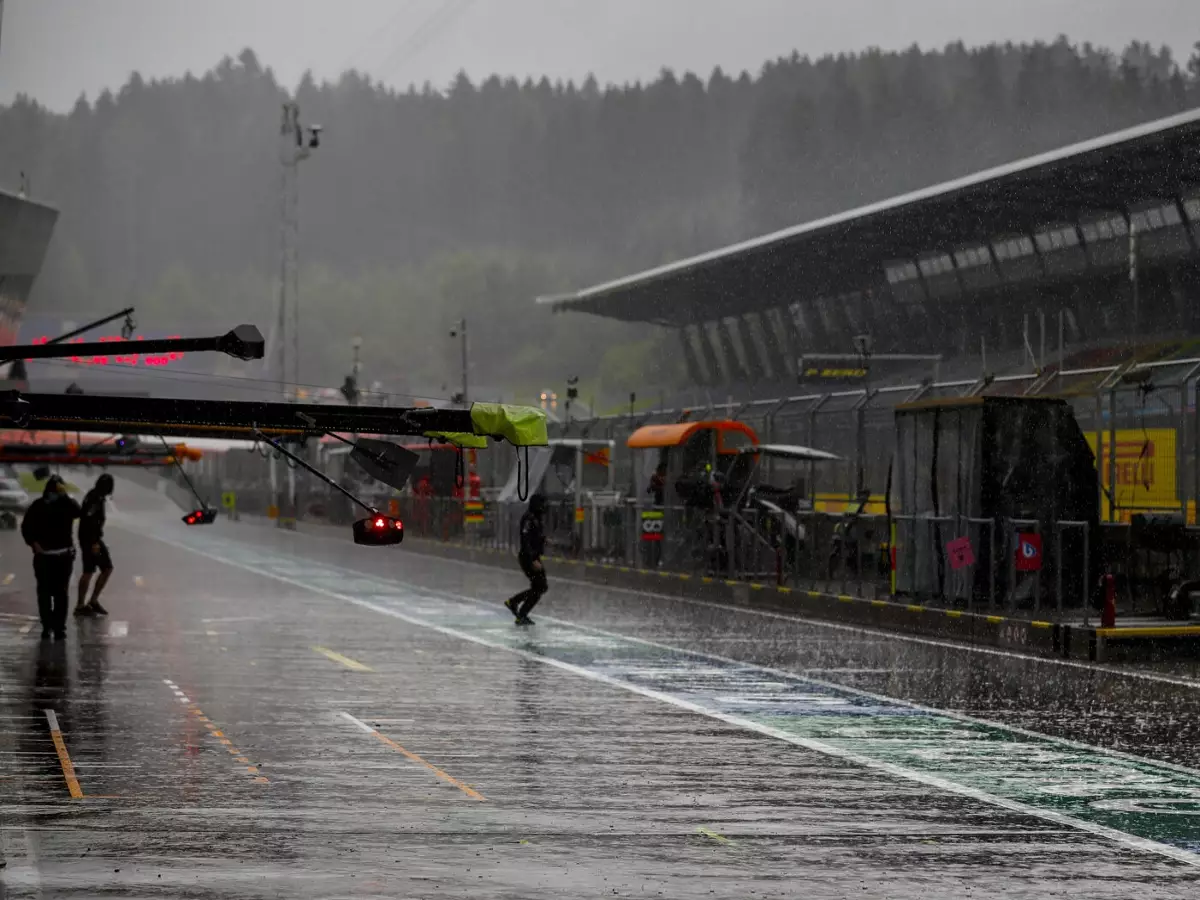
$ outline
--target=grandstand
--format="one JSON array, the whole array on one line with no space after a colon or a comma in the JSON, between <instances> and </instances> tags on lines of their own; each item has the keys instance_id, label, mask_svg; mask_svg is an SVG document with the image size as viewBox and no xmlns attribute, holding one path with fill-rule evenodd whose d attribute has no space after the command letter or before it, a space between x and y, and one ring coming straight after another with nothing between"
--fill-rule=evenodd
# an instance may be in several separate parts
<instances>
[{"instance_id":1,"label":"grandstand","mask_svg":"<svg viewBox=\"0 0 1200 900\"><path fill-rule=\"evenodd\" d=\"M1121 342L1124 348L1111 358L1155 352L1160 343L1200 333L1200 110L1194 110L785 230L566 295L538 298L558 311L577 311L677 329L691 383L737 396L778 394L805 377L805 354L852 354L856 335L870 334L875 356L939 354L938 378L1058 367L1074 355ZM890 367L900 382L931 371L928 362Z\"/></svg>"},{"instance_id":2,"label":"grandstand","mask_svg":"<svg viewBox=\"0 0 1200 900\"><path fill-rule=\"evenodd\" d=\"M601 417L572 424L574 433L617 439L641 423L726 415L749 422L765 439L809 444L845 456L845 466L825 466L811 490L836 502L866 487L881 503L892 458L894 406L913 399L1006 393L1067 395L1098 456L1104 488L1118 499L1100 498L1105 519L1126 518L1132 509L1184 509L1192 522L1200 502L1200 421L1195 392L1200 370L1200 110L1194 110L565 295L538 298L558 311L582 312L676 329L691 382L706 402L638 415ZM805 360L849 355L833 374L797 388L814 369ZM870 353L853 358L861 335L870 335Z\"/></svg>"}]
</instances>

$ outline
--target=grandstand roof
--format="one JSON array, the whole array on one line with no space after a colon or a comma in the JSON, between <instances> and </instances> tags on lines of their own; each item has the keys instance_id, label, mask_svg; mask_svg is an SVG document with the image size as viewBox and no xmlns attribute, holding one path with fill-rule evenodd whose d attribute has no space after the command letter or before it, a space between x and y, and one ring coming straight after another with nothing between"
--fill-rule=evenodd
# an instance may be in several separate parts
<instances>
[{"instance_id":1,"label":"grandstand roof","mask_svg":"<svg viewBox=\"0 0 1200 900\"><path fill-rule=\"evenodd\" d=\"M1028 234L1050 224L1076 221L1091 214L1115 213L1142 202L1167 200L1200 187L1200 111L1196 109L780 231L569 294L537 298L552 308L676 326L793 302L801 289L806 296L833 295L878 285L886 264L939 251L947 252L1007 234Z\"/></svg>"}]
</instances>

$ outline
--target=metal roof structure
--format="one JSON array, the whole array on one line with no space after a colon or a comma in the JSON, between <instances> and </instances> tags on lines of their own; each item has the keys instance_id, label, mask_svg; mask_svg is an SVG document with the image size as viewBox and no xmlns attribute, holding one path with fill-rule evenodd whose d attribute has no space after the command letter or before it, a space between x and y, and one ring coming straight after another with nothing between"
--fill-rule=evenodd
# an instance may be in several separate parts
<instances>
[{"instance_id":1,"label":"metal roof structure","mask_svg":"<svg viewBox=\"0 0 1200 900\"><path fill-rule=\"evenodd\" d=\"M553 308L674 326L707 321L719 317L786 305L799 299L886 287L885 269L897 260L912 260L938 253L949 255L973 245L987 246L1006 235L1027 235L1061 224L1117 214L1143 203L1177 200L1200 189L1200 111L1196 109L800 225L569 294L537 298Z\"/></svg>"}]
</instances>

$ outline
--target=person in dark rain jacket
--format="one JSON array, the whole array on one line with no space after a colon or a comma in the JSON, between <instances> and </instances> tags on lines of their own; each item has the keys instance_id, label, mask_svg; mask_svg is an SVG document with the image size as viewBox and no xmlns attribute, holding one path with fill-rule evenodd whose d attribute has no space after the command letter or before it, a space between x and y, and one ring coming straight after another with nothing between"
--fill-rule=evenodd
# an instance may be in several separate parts
<instances>
[{"instance_id":1,"label":"person in dark rain jacket","mask_svg":"<svg viewBox=\"0 0 1200 900\"><path fill-rule=\"evenodd\" d=\"M529 613L548 590L547 580L542 559L545 547L544 525L542 520L546 509L546 498L539 493L530 498L529 507L520 520L520 547L518 559L523 572L530 581L530 587L506 601L505 606L516 616L515 625L533 625L533 620L529 618Z\"/></svg>"},{"instance_id":2,"label":"person in dark rain jacket","mask_svg":"<svg viewBox=\"0 0 1200 900\"><path fill-rule=\"evenodd\" d=\"M69 586L75 554L73 535L74 521L80 517L81 509L78 503L66 493L66 486L61 477L53 474L47 481L41 498L34 501L26 511L22 524L22 537L32 550L39 614L42 625L42 639L49 639L51 635L60 640L64 640L69 600Z\"/></svg>"}]
</instances>

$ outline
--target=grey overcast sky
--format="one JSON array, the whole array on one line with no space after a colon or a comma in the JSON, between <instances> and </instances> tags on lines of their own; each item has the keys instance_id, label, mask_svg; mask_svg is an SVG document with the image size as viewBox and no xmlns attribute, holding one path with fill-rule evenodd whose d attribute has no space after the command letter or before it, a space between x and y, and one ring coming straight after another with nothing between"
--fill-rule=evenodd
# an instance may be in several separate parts
<instances>
[{"instance_id":1,"label":"grey overcast sky","mask_svg":"<svg viewBox=\"0 0 1200 900\"><path fill-rule=\"evenodd\" d=\"M1120 48L1133 38L1170 46L1184 61L1200 36L1200 0L6 0L0 43L0 104L22 91L53 109L66 110L83 91L93 98L104 88L118 88L135 69L147 78L199 73L248 46L290 86L310 67L320 79L354 66L392 85L428 80L443 85L461 68L474 77L495 73L580 79L593 72L603 83L652 78L662 66L706 74L717 64L729 71L756 70L765 60L797 50L812 55L878 46L897 49L916 42L927 48L959 39L971 44L1053 38L1063 32L1073 40Z\"/></svg>"}]
</instances>

